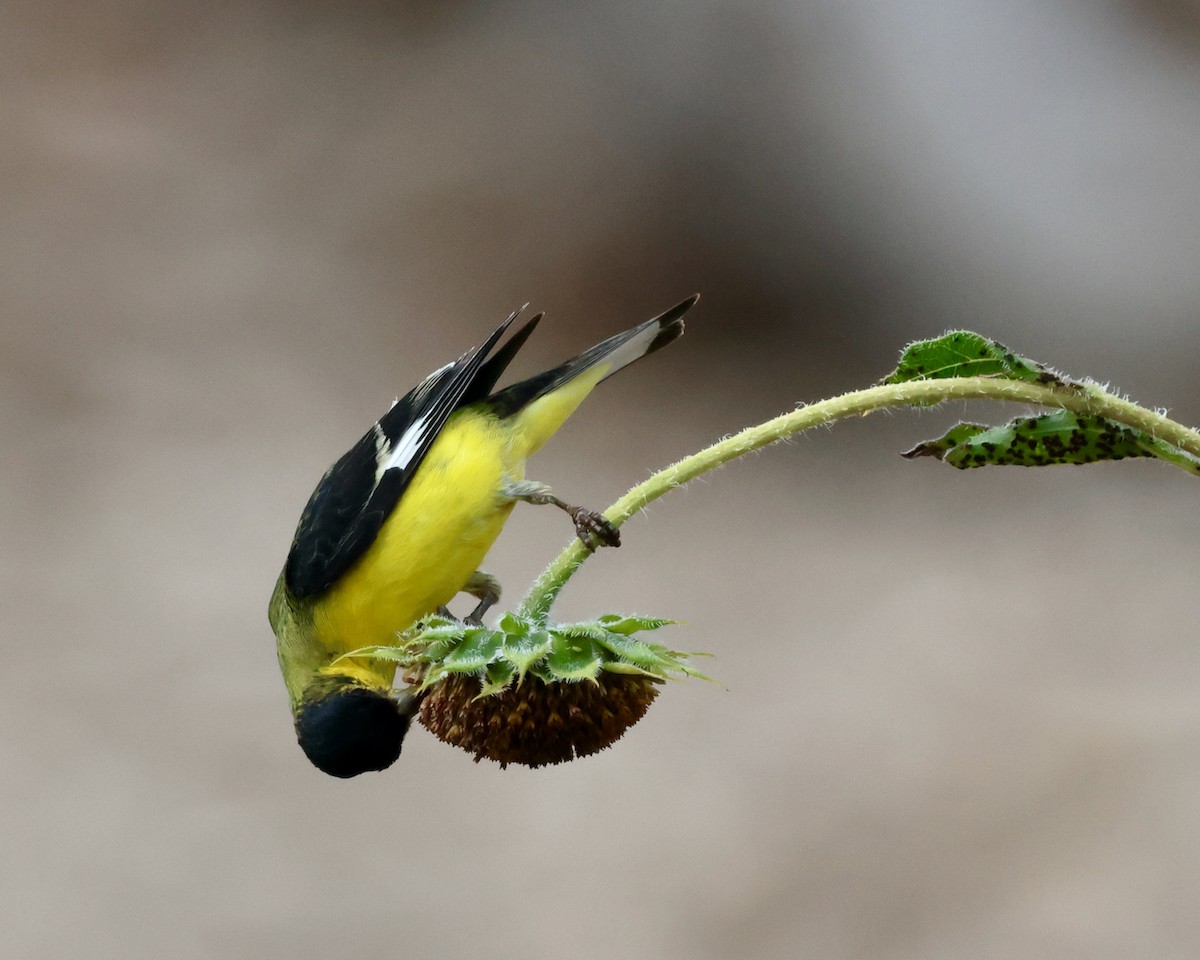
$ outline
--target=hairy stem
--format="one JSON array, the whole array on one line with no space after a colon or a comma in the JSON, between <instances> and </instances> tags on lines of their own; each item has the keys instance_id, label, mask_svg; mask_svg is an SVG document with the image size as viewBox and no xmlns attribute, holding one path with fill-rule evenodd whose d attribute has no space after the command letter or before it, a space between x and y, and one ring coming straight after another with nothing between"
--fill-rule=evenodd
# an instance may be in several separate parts
<instances>
[{"instance_id":1,"label":"hairy stem","mask_svg":"<svg viewBox=\"0 0 1200 960\"><path fill-rule=\"evenodd\" d=\"M629 491L605 511L606 518L618 526L653 501L681 485L736 458L792 436L810 428L852 416L864 416L880 409L917 405L924 406L948 400L985 399L1029 403L1051 408L1064 408L1080 415L1101 416L1140 430L1154 440L1200 459L1200 434L1156 412L1116 396L1093 384L1065 386L986 377L966 377L914 381L870 387L799 408L758 425L749 427L663 469ZM560 590L589 554L576 539L557 557L531 587L521 605L521 613L544 622ZM1195 474L1196 467L1188 458L1178 456L1162 458Z\"/></svg>"}]
</instances>

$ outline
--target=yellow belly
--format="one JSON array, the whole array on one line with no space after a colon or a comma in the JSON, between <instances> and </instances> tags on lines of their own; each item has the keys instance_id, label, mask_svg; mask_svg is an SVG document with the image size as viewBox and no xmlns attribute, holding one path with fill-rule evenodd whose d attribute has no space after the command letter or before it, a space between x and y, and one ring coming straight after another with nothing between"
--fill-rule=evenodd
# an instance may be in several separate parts
<instances>
[{"instance_id":1,"label":"yellow belly","mask_svg":"<svg viewBox=\"0 0 1200 960\"><path fill-rule=\"evenodd\" d=\"M314 609L314 629L320 644L335 655L364 646L394 642L397 633L453 598L480 565L515 505L500 493L506 480L523 478L524 456L515 455L507 433L494 418L472 411L460 411L447 423L373 544L349 572L318 601Z\"/></svg>"}]
</instances>

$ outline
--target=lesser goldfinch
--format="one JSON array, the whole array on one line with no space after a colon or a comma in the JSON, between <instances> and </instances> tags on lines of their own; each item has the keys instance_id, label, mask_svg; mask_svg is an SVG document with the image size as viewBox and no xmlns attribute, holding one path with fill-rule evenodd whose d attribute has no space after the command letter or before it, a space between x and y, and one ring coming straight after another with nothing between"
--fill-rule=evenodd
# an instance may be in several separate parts
<instances>
[{"instance_id":1,"label":"lesser goldfinch","mask_svg":"<svg viewBox=\"0 0 1200 960\"><path fill-rule=\"evenodd\" d=\"M518 314L514 313L481 345L435 371L393 406L322 478L305 507L268 609L300 745L315 767L338 778L386 768L396 760L418 702L415 697L393 690L395 663L337 657L355 649L394 642L398 634L465 591L480 601L470 617L477 621L500 594L498 581L478 569L517 501L555 504L572 515L579 536L588 547L618 543L617 532L601 515L560 501L545 485L525 479L525 461L547 441L600 381L681 336L683 316L699 297L693 296L657 317L606 340L557 367L493 393L496 383L542 317L536 315L498 349L497 345Z\"/></svg>"}]
</instances>

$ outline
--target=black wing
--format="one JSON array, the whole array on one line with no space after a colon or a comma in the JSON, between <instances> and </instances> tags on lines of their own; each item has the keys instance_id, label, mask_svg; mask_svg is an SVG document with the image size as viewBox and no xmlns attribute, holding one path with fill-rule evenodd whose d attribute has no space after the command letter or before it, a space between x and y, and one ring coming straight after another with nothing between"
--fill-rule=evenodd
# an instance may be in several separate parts
<instances>
[{"instance_id":1,"label":"black wing","mask_svg":"<svg viewBox=\"0 0 1200 960\"><path fill-rule=\"evenodd\" d=\"M534 317L486 364L487 357L518 314L514 312L483 344L436 371L399 401L328 471L316 487L302 515L285 566L285 584L296 598L312 597L330 588L370 547L450 415L460 407L487 395L540 317Z\"/></svg>"}]
</instances>

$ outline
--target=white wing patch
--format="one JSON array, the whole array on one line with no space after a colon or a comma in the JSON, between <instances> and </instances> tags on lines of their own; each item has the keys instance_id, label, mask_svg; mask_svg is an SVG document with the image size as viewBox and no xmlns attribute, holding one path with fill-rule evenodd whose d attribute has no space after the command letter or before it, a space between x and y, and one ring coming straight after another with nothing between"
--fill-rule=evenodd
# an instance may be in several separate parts
<instances>
[{"instance_id":1,"label":"white wing patch","mask_svg":"<svg viewBox=\"0 0 1200 960\"><path fill-rule=\"evenodd\" d=\"M394 445L390 445L386 435L378 422L374 426L377 465L375 475L376 487L388 469L403 469L417 456L431 432L438 418L437 403L424 415L410 424ZM450 362L430 374L414 391L412 401L416 409L426 406L425 397L440 387L447 373L455 367L457 362Z\"/></svg>"},{"instance_id":2,"label":"white wing patch","mask_svg":"<svg viewBox=\"0 0 1200 960\"><path fill-rule=\"evenodd\" d=\"M381 429L377 432L377 458L376 485L385 472L394 468L402 469L408 465L422 447L432 428L431 418L427 416L415 421L404 433L389 451Z\"/></svg>"},{"instance_id":3,"label":"white wing patch","mask_svg":"<svg viewBox=\"0 0 1200 960\"><path fill-rule=\"evenodd\" d=\"M376 467L375 478L375 486L377 486L386 468L384 465L388 457L388 443L387 438L380 424L377 421L372 428L374 434Z\"/></svg>"}]
</instances>

